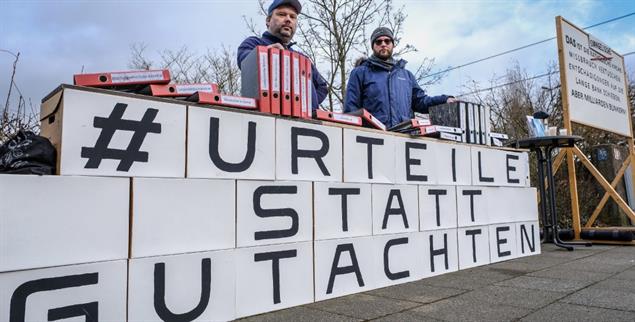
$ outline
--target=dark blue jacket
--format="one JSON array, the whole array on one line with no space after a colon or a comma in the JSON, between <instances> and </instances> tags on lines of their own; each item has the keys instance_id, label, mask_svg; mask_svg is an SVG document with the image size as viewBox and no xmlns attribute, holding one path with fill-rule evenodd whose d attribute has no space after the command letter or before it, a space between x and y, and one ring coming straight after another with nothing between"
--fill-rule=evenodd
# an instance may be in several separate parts
<instances>
[{"instance_id":1,"label":"dark blue jacket","mask_svg":"<svg viewBox=\"0 0 635 322\"><path fill-rule=\"evenodd\" d=\"M435 96L428 96L425 92L417 83L413 74L405 68L406 60L398 60L392 69L368 59L352 70L348 82L344 107L344 112L351 112L361 108L365 108L388 127L393 126L414 117L413 111L427 113L429 107L445 103L450 96L445 95Z\"/></svg>"},{"instance_id":2,"label":"dark blue jacket","mask_svg":"<svg viewBox=\"0 0 635 322\"><path fill-rule=\"evenodd\" d=\"M249 37L244 40L238 48L237 57L238 66L240 69L242 60L257 46L265 46L277 43L283 44L278 38L266 31L265 31L261 38L254 36ZM328 91L327 82L319 73L314 65L312 63L312 106L313 110L317 109L320 103L326 98ZM293 51L294 51L291 47L295 43L291 43L287 49Z\"/></svg>"}]
</instances>

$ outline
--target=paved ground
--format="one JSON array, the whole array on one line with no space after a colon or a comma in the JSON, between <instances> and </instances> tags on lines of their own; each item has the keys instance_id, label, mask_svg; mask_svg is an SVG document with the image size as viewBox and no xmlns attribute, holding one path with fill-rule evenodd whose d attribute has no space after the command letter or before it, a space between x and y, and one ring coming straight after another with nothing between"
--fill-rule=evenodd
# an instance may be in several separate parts
<instances>
[{"instance_id":1,"label":"paved ground","mask_svg":"<svg viewBox=\"0 0 635 322\"><path fill-rule=\"evenodd\" d=\"M247 318L241 321L465 321L635 321L635 246L594 246L590 248L582 248L569 252L548 244L543 246L542 254L447 274L418 281L380 289Z\"/></svg>"}]
</instances>

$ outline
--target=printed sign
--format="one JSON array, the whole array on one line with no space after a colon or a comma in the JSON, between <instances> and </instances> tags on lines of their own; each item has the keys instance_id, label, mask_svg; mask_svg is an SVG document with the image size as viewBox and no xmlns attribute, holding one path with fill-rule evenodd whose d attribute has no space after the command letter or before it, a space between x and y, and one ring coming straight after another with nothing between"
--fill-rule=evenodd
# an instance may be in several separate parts
<instances>
[{"instance_id":1,"label":"printed sign","mask_svg":"<svg viewBox=\"0 0 635 322\"><path fill-rule=\"evenodd\" d=\"M631 137L630 123L631 119L629 111L625 74L624 58L616 53L609 47L596 38L585 32L562 18L558 17L557 23L558 41L560 60L560 71L565 74L562 80L566 83L561 88L566 89L566 97L571 121L587 125L629 137Z\"/></svg>"},{"instance_id":2,"label":"printed sign","mask_svg":"<svg viewBox=\"0 0 635 322\"><path fill-rule=\"evenodd\" d=\"M53 95L64 96L64 141L61 162L75 162L57 177L0 176L0 195L16 202L0 203L0 221L12 229L0 229L0 299L0 321L75 319L79 320L154 321L230 320L281 309L534 254L541 253L535 189L529 187L528 153L509 150L501 150L317 124L309 120L300 121L225 109L189 107L186 121L184 106L123 95L101 94L75 88ZM187 128L187 173L185 166L185 124ZM70 177L69 172L100 177ZM42 192L34 202L32 191ZM47 131L54 135L58 129L50 126ZM101 177L123 175L132 179ZM84 165L97 166L86 172Z\"/></svg>"}]
</instances>

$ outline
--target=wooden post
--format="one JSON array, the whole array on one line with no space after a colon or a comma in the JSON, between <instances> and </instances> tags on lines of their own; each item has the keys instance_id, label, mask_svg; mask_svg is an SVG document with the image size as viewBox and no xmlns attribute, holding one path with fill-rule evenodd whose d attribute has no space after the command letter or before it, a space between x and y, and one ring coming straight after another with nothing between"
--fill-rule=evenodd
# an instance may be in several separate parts
<instances>
[{"instance_id":1,"label":"wooden post","mask_svg":"<svg viewBox=\"0 0 635 322\"><path fill-rule=\"evenodd\" d=\"M561 97L563 106L564 126L569 135L573 135L573 131L572 124L570 119L569 104L567 93L568 93L568 88L566 80L566 71L564 59L564 49L561 44L563 43L563 35L562 28L563 18L559 16L556 17L557 37L560 72L561 90ZM572 223L574 234L574 239L580 240L581 225L578 196L574 155L571 149L567 149L567 160L569 183L569 187L571 199Z\"/></svg>"}]
</instances>

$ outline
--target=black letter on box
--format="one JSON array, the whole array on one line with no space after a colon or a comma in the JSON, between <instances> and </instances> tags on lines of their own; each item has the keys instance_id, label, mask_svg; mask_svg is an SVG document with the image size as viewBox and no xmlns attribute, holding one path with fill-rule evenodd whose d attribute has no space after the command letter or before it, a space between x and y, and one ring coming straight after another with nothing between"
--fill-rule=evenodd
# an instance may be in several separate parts
<instances>
[{"instance_id":1,"label":"black letter on box","mask_svg":"<svg viewBox=\"0 0 635 322\"><path fill-rule=\"evenodd\" d=\"M412 175L410 165L421 165L421 159L412 159L410 156L410 149L417 149L426 150L427 146L425 143L405 142L405 149L406 171L406 181L427 181L427 175Z\"/></svg>"},{"instance_id":2,"label":"black letter on box","mask_svg":"<svg viewBox=\"0 0 635 322\"><path fill-rule=\"evenodd\" d=\"M87 322L91 321L98 322L98 302L90 302L88 303L80 304L63 307L52 309L48 311L48 321L53 321L75 317L85 316L85 321Z\"/></svg>"},{"instance_id":3,"label":"black letter on box","mask_svg":"<svg viewBox=\"0 0 635 322\"><path fill-rule=\"evenodd\" d=\"M508 183L512 183L516 184L520 182L519 179L511 179L510 176L510 172L516 170L516 167L510 166L509 161L512 160L519 160L519 156L510 154L506 154L506 163L507 181Z\"/></svg>"},{"instance_id":4,"label":"black letter on box","mask_svg":"<svg viewBox=\"0 0 635 322\"><path fill-rule=\"evenodd\" d=\"M359 195L362 191L358 188L329 188L328 195L341 195L341 199L342 221L342 231L348 231L347 216L347 195Z\"/></svg>"},{"instance_id":5,"label":"black letter on box","mask_svg":"<svg viewBox=\"0 0 635 322\"><path fill-rule=\"evenodd\" d=\"M156 263L154 269L154 308L160 318L164 321L186 322L193 321L203 314L207 307L210 299L211 287L211 258L203 258L201 262L201 293L199 302L195 308L188 312L180 314L174 313L167 308L165 301L165 263Z\"/></svg>"},{"instance_id":6,"label":"black letter on box","mask_svg":"<svg viewBox=\"0 0 635 322\"><path fill-rule=\"evenodd\" d=\"M447 234L443 233L444 243L444 247L439 249L435 250L433 244L433 235L429 235L430 249L430 257L431 271L435 273L434 257L438 255L444 255L445 263L445 269L448 270L449 268L448 256L447 239Z\"/></svg>"},{"instance_id":7,"label":"black letter on box","mask_svg":"<svg viewBox=\"0 0 635 322\"><path fill-rule=\"evenodd\" d=\"M337 246L329 278L326 294L331 294L333 290L334 281L336 276L351 273L355 273L359 287L363 287L364 283L363 279L356 256L353 244L349 243L350 244L342 244ZM340 267L338 266L341 254L341 253L347 251L351 259L351 266Z\"/></svg>"},{"instance_id":8,"label":"black letter on box","mask_svg":"<svg viewBox=\"0 0 635 322\"><path fill-rule=\"evenodd\" d=\"M498 257L503 257L510 256L512 252L508 251L502 252L500 246L507 243L507 239L503 238L502 240L500 237L500 232L507 231L511 230L509 226L504 226L502 227L497 227L496 230L497 247Z\"/></svg>"},{"instance_id":9,"label":"black letter on box","mask_svg":"<svg viewBox=\"0 0 635 322\"><path fill-rule=\"evenodd\" d=\"M521 249L523 254L525 253L525 249L524 244L526 239L529 248L532 253L535 252L535 243L534 226L532 223L531 228L531 243L529 239L528 233L524 224L520 224L521 236ZM523 238L523 234L524 236L526 238Z\"/></svg>"},{"instance_id":10,"label":"black letter on box","mask_svg":"<svg viewBox=\"0 0 635 322\"><path fill-rule=\"evenodd\" d=\"M372 167L373 161L372 163L373 156L372 151L372 145L384 145L384 140L382 139L373 138L360 136L356 136L356 142L358 143L362 143L367 144L367 167L368 177L369 179L373 179L373 171Z\"/></svg>"},{"instance_id":11,"label":"black letter on box","mask_svg":"<svg viewBox=\"0 0 635 322\"><path fill-rule=\"evenodd\" d=\"M298 174L298 158L314 158L324 176L331 176L323 161L322 158L326 156L329 151L329 140L325 133L317 130L303 128L291 127L291 142L292 174ZM308 136L316 138L320 140L323 146L318 150L300 150L298 146L298 136Z\"/></svg>"},{"instance_id":12,"label":"black letter on box","mask_svg":"<svg viewBox=\"0 0 635 322\"><path fill-rule=\"evenodd\" d=\"M401 196L400 190L396 189L392 189L389 195L386 207L382 225L382 229L386 229L387 225L388 217L391 215L400 215L402 216L405 228L409 228L408 222L405 210ZM392 201L394 197L396 197L400 208L391 208Z\"/></svg>"},{"instance_id":13,"label":"black letter on box","mask_svg":"<svg viewBox=\"0 0 635 322\"><path fill-rule=\"evenodd\" d=\"M261 218L274 217L290 217L292 222L291 227L288 229L265 231L259 231L254 233L255 240L269 239L284 238L296 235L298 231L298 221L299 221L297 212L291 208L269 209L262 209L261 204L261 197L265 194L297 194L297 186L261 186L254 191L253 200L253 208L256 215Z\"/></svg>"},{"instance_id":14,"label":"black letter on box","mask_svg":"<svg viewBox=\"0 0 635 322\"><path fill-rule=\"evenodd\" d=\"M409 270L394 273L390 272L389 265L389 250L392 246L402 244L408 244L409 241L407 237L402 237L404 238L400 238L389 240L385 245L383 254L384 262L383 261L385 275L391 280L395 280L409 277L410 275Z\"/></svg>"},{"instance_id":15,"label":"black letter on box","mask_svg":"<svg viewBox=\"0 0 635 322\"><path fill-rule=\"evenodd\" d=\"M471 221L474 222L475 222L474 206L474 195L481 195L483 191L479 190L465 190L461 193L464 195L469 195L470 197L470 207Z\"/></svg>"},{"instance_id":16,"label":"black letter on box","mask_svg":"<svg viewBox=\"0 0 635 322\"><path fill-rule=\"evenodd\" d=\"M494 178L492 177L487 177L483 176L482 172L482 168L481 151L478 151L478 162L479 180L481 182L494 182Z\"/></svg>"},{"instance_id":17,"label":"black letter on box","mask_svg":"<svg viewBox=\"0 0 635 322\"><path fill-rule=\"evenodd\" d=\"M471 236L472 238L472 244L473 262L475 263L477 262L476 253L476 245L475 247L476 240L475 242L476 235L482 234L482 230L480 229L474 229L472 230L466 230L465 233L467 236Z\"/></svg>"},{"instance_id":18,"label":"black letter on box","mask_svg":"<svg viewBox=\"0 0 635 322\"><path fill-rule=\"evenodd\" d=\"M11 297L10 303L9 322L25 322L26 304L28 296L37 292L50 291L98 284L98 273L83 274L51 278L47 278L29 281L22 284L14 291ZM86 321L98 321L98 302L91 302L89 303L76 305L53 309L48 311L49 321L51 317L67 318L85 316ZM81 310L77 309L81 307Z\"/></svg>"},{"instance_id":19,"label":"black letter on box","mask_svg":"<svg viewBox=\"0 0 635 322\"><path fill-rule=\"evenodd\" d=\"M219 153L219 119L214 117L210 117L209 155L214 165L224 172L242 172L248 169L253 162L255 156L256 144L256 123L252 121L248 122L248 128L247 149L245 157L241 162L235 163L230 163L223 160Z\"/></svg>"},{"instance_id":20,"label":"black letter on box","mask_svg":"<svg viewBox=\"0 0 635 322\"><path fill-rule=\"evenodd\" d=\"M447 190L443 189L431 189L428 191L428 195L433 195L435 196L436 218L437 226L440 226L440 195L447 195Z\"/></svg>"},{"instance_id":21,"label":"black letter on box","mask_svg":"<svg viewBox=\"0 0 635 322\"><path fill-rule=\"evenodd\" d=\"M297 250L293 250L279 251L264 253L259 253L254 255L255 262L265 261L272 260L272 272L273 294L273 303L277 304L281 302L280 297L280 272L279 265L280 259L297 257Z\"/></svg>"},{"instance_id":22,"label":"black letter on box","mask_svg":"<svg viewBox=\"0 0 635 322\"><path fill-rule=\"evenodd\" d=\"M454 148L452 148L452 155L451 159L452 167L452 174L453 182L455 182L457 181L456 174L456 149Z\"/></svg>"}]
</instances>

